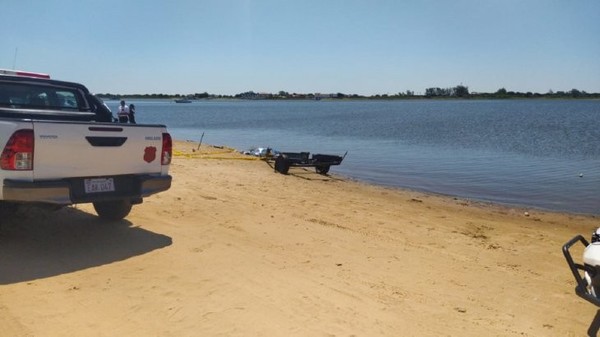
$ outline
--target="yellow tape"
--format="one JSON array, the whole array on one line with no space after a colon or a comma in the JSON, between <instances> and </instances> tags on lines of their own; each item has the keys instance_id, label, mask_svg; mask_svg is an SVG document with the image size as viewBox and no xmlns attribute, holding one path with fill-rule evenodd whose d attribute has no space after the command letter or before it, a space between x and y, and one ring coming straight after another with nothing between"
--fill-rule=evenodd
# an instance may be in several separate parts
<instances>
[{"instance_id":1,"label":"yellow tape","mask_svg":"<svg viewBox=\"0 0 600 337\"><path fill-rule=\"evenodd\" d=\"M256 157L194 157L194 159L209 159L228 160L260 160L260 158Z\"/></svg>"},{"instance_id":2,"label":"yellow tape","mask_svg":"<svg viewBox=\"0 0 600 337\"><path fill-rule=\"evenodd\" d=\"M204 153L197 152L193 153L186 153L179 151L173 151L173 156L176 157L188 159L208 159L231 160L258 160L262 158L250 156L230 157L221 156L224 154L231 154L235 152L223 152L223 151L211 153L204 152Z\"/></svg>"}]
</instances>

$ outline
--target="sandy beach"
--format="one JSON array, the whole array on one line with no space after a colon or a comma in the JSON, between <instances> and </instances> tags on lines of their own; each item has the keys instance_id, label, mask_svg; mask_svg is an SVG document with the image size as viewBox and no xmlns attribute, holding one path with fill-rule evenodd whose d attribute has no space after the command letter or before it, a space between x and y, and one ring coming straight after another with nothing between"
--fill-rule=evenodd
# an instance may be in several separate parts
<instances>
[{"instance_id":1,"label":"sandy beach","mask_svg":"<svg viewBox=\"0 0 600 337\"><path fill-rule=\"evenodd\" d=\"M147 198L124 221L109 223L98 220L91 205L79 205L54 211L32 208L21 210L15 219L2 219L0 250L0 336L424 336L585 336L597 309L574 294L574 281L560 250L564 243L578 233L588 237L600 223L597 217L546 212L492 205L453 198L367 185L336 175L333 167L329 176L318 175L311 169L292 168L289 175L278 174L265 162L215 147L180 141L175 144L177 154L171 167L174 182L170 191Z\"/></svg>"}]
</instances>

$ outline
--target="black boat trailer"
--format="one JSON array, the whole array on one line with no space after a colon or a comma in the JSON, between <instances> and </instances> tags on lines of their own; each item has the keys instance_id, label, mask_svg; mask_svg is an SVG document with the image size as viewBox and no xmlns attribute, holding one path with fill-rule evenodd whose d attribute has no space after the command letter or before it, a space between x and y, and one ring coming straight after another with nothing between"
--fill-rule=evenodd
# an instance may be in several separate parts
<instances>
[{"instance_id":1,"label":"black boat trailer","mask_svg":"<svg viewBox=\"0 0 600 337\"><path fill-rule=\"evenodd\" d=\"M347 154L347 151L344 156L321 154L314 154L311 156L309 152L301 152L297 153L293 152L280 152L275 159L274 168L275 172L278 172L282 174L287 174L290 167L315 167L316 172L324 175L328 173L332 165L340 165Z\"/></svg>"}]
</instances>

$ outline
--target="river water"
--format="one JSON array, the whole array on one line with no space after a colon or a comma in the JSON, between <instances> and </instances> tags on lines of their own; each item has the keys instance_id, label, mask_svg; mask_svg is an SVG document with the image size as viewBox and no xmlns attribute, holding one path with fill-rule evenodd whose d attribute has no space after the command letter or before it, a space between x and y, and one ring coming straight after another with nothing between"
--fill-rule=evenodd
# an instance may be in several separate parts
<instances>
[{"instance_id":1,"label":"river water","mask_svg":"<svg viewBox=\"0 0 600 337\"><path fill-rule=\"evenodd\" d=\"M187 104L180 104L165 100L135 100L137 122L166 124L175 139L199 141L204 132L204 143L229 146L241 150L257 146L268 146L280 151L334 154L349 153L342 165L332 167L331 173L344 175L355 179L386 186L405 188L491 202L575 213L600 214L600 100L485 100L293 101L202 100ZM118 102L110 100L108 104L115 113Z\"/></svg>"}]
</instances>

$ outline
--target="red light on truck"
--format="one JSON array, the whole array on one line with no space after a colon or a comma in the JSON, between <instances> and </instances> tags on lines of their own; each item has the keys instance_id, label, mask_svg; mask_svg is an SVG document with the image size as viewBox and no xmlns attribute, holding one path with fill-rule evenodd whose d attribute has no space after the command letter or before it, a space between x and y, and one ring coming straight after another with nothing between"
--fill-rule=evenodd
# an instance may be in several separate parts
<instances>
[{"instance_id":1,"label":"red light on truck","mask_svg":"<svg viewBox=\"0 0 600 337\"><path fill-rule=\"evenodd\" d=\"M0 168L4 170L33 170L34 140L34 132L30 129L23 129L15 131L8 141L0 157Z\"/></svg>"},{"instance_id":2,"label":"red light on truck","mask_svg":"<svg viewBox=\"0 0 600 337\"><path fill-rule=\"evenodd\" d=\"M168 165L171 163L172 155L172 139L169 133L163 133L162 136L162 144L161 157L161 161L162 165Z\"/></svg>"}]
</instances>

